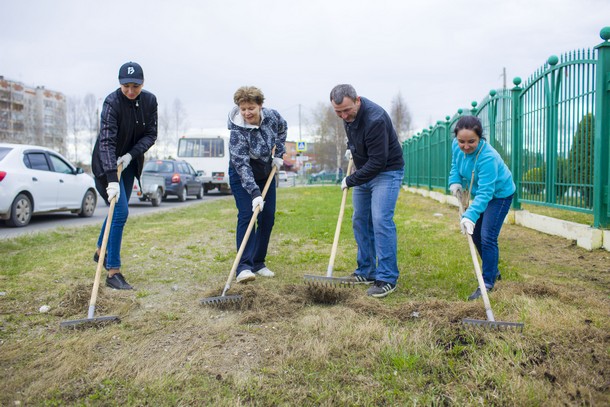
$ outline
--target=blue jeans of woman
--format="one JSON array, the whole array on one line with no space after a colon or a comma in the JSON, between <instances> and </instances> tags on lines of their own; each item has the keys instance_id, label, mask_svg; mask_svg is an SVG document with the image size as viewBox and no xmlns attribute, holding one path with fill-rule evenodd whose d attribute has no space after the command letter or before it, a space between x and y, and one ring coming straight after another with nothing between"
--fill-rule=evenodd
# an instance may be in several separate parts
<instances>
[{"instance_id":1,"label":"blue jeans of woman","mask_svg":"<svg viewBox=\"0 0 610 407\"><path fill-rule=\"evenodd\" d=\"M237 275L244 270L250 270L256 272L265 267L265 261L271 234L274 225L276 205L276 184L273 180L264 199L263 211L259 213L255 224L246 245L235 274ZM238 209L237 220L236 241L237 249L239 249L253 215L252 208L252 196L241 186L241 180L238 174L233 168L229 168L230 186ZM264 181L256 181L261 191L263 191L266 180Z\"/></svg>"},{"instance_id":2,"label":"blue jeans of woman","mask_svg":"<svg viewBox=\"0 0 610 407\"><path fill-rule=\"evenodd\" d=\"M135 161L122 171L120 182L120 196L114 207L114 211L107 244L107 258L106 269L119 269L121 266L121 259L120 255L121 249L123 230L129 214L128 205L133 187L135 175ZM101 248L103 240L105 226L107 221L107 217L103 223L98 240L97 246Z\"/></svg>"},{"instance_id":3,"label":"blue jeans of woman","mask_svg":"<svg viewBox=\"0 0 610 407\"><path fill-rule=\"evenodd\" d=\"M393 219L395 208L403 177L404 170L396 170L381 173L369 182L353 188L352 200L354 211L352 219L354 235L358 247L357 256L357 266L356 274L366 278L393 284L395 285L399 276L399 272L397 264L397 240L396 227Z\"/></svg>"},{"instance_id":4,"label":"blue jeans of woman","mask_svg":"<svg viewBox=\"0 0 610 407\"><path fill-rule=\"evenodd\" d=\"M487 208L481 215L476 223L472 237L478 252L482 260L482 270L484 282L487 289L492 289L499 273L498 266L499 257L498 238L505 218L510 208L512 202L513 196L505 198L495 198L489 201Z\"/></svg>"}]
</instances>

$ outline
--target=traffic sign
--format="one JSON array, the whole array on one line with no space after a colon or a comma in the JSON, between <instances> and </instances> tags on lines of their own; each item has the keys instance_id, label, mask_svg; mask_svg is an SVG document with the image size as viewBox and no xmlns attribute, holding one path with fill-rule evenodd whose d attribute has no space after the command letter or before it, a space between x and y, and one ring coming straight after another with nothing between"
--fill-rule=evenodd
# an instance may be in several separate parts
<instances>
[{"instance_id":1,"label":"traffic sign","mask_svg":"<svg viewBox=\"0 0 610 407\"><path fill-rule=\"evenodd\" d=\"M306 142L304 141L298 141L297 144L297 152L303 152L307 150L306 146Z\"/></svg>"}]
</instances>

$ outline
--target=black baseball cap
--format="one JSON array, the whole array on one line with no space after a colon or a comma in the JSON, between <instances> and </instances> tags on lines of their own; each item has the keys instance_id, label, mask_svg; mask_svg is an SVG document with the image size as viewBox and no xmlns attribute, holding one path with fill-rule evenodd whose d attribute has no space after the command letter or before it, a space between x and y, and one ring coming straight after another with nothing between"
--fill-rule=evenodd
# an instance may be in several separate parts
<instances>
[{"instance_id":1,"label":"black baseball cap","mask_svg":"<svg viewBox=\"0 0 610 407\"><path fill-rule=\"evenodd\" d=\"M121 66L118 77L121 85L129 83L133 83L141 85L144 80L144 76L143 71L141 67L138 63L132 62L127 62Z\"/></svg>"}]
</instances>

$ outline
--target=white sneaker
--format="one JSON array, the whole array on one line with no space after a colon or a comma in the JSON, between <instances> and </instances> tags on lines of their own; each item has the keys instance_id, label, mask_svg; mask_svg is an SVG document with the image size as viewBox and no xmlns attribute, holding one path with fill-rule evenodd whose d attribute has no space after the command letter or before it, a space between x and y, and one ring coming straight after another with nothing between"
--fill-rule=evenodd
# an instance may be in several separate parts
<instances>
[{"instance_id":1,"label":"white sneaker","mask_svg":"<svg viewBox=\"0 0 610 407\"><path fill-rule=\"evenodd\" d=\"M240 283L244 283L255 280L256 276L251 270L242 270L236 278L236 281Z\"/></svg>"},{"instance_id":2,"label":"white sneaker","mask_svg":"<svg viewBox=\"0 0 610 407\"><path fill-rule=\"evenodd\" d=\"M263 277L274 277L275 275L275 273L270 270L266 267L265 267L254 273Z\"/></svg>"}]
</instances>

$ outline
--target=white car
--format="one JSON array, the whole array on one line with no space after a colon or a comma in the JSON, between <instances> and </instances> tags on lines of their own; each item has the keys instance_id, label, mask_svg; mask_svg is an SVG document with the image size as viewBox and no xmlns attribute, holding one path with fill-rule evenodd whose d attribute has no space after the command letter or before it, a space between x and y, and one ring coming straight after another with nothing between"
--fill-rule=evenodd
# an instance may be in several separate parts
<instances>
[{"instance_id":1,"label":"white car","mask_svg":"<svg viewBox=\"0 0 610 407\"><path fill-rule=\"evenodd\" d=\"M29 145L0 143L0 219L4 219L8 226L18 227L25 226L30 222L32 215L50 212L69 211L83 217L89 217L93 215L97 202L97 195L94 179L80 168L76 167L60 154L51 149L45 147Z\"/></svg>"},{"instance_id":2,"label":"white car","mask_svg":"<svg viewBox=\"0 0 610 407\"><path fill-rule=\"evenodd\" d=\"M282 170L278 173L279 175L279 181L288 181L287 171Z\"/></svg>"}]
</instances>

